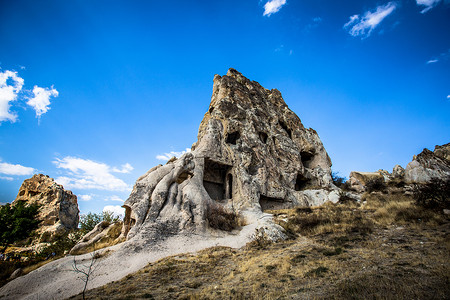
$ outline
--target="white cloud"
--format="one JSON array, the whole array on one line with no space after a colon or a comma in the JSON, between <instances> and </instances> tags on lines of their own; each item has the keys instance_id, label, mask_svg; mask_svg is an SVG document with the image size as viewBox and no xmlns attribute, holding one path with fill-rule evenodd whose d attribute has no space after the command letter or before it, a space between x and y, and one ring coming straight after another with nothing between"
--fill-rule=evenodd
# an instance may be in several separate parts
<instances>
[{"instance_id":1,"label":"white cloud","mask_svg":"<svg viewBox=\"0 0 450 300\"><path fill-rule=\"evenodd\" d=\"M116 195L113 195L108 197L104 200L107 201L111 201L122 202L123 204L124 200L120 198L120 197Z\"/></svg>"},{"instance_id":2,"label":"white cloud","mask_svg":"<svg viewBox=\"0 0 450 300\"><path fill-rule=\"evenodd\" d=\"M2 180L13 181L14 179L14 178L6 176L0 176L1 181Z\"/></svg>"},{"instance_id":3,"label":"white cloud","mask_svg":"<svg viewBox=\"0 0 450 300\"><path fill-rule=\"evenodd\" d=\"M442 1L440 0L416 0L417 5L422 6L424 6L424 8L421 12L422 14L425 13L434 7Z\"/></svg>"},{"instance_id":4,"label":"white cloud","mask_svg":"<svg viewBox=\"0 0 450 300\"><path fill-rule=\"evenodd\" d=\"M435 63L439 61L438 59L432 59L428 61L427 60L427 64L430 64Z\"/></svg>"},{"instance_id":5,"label":"white cloud","mask_svg":"<svg viewBox=\"0 0 450 300\"><path fill-rule=\"evenodd\" d=\"M368 11L361 18L359 15L355 15L351 16L349 21L344 25L344 29L348 30L349 34L355 37L357 36L361 36L364 38L370 36L371 32L388 16L397 8L397 4L394 2L390 2L385 5L378 6L374 12Z\"/></svg>"},{"instance_id":6,"label":"white cloud","mask_svg":"<svg viewBox=\"0 0 450 300\"><path fill-rule=\"evenodd\" d=\"M175 156L176 157L178 158L179 157L186 153L192 151L188 148L187 147L185 151L178 152L172 151L168 153L161 154L156 156L156 159L166 161Z\"/></svg>"},{"instance_id":7,"label":"white cloud","mask_svg":"<svg viewBox=\"0 0 450 300\"><path fill-rule=\"evenodd\" d=\"M269 0L264 6L265 11L264 11L263 15L266 16L270 16L270 15L278 12L282 7L282 6L286 4L286 0Z\"/></svg>"},{"instance_id":8,"label":"white cloud","mask_svg":"<svg viewBox=\"0 0 450 300\"><path fill-rule=\"evenodd\" d=\"M27 103L30 106L36 111L36 118L40 118L41 115L46 113L50 108L50 97L57 97L59 94L57 90L52 87L51 89L38 87L39 86L34 86L33 91L34 97L29 97Z\"/></svg>"},{"instance_id":9,"label":"white cloud","mask_svg":"<svg viewBox=\"0 0 450 300\"><path fill-rule=\"evenodd\" d=\"M118 216L122 218L125 214L125 209L118 205L108 205L103 208L103 212L104 212L108 211L113 213L116 216Z\"/></svg>"},{"instance_id":10,"label":"white cloud","mask_svg":"<svg viewBox=\"0 0 450 300\"><path fill-rule=\"evenodd\" d=\"M106 164L97 162L91 160L68 156L62 159L57 159L53 162L57 168L68 170L67 176L63 176L56 178L56 181L68 188L83 189L93 189L115 191L129 191L130 187L122 180L111 174L114 168L112 168Z\"/></svg>"},{"instance_id":11,"label":"white cloud","mask_svg":"<svg viewBox=\"0 0 450 300\"><path fill-rule=\"evenodd\" d=\"M447 95L447 99L450 99L450 95Z\"/></svg>"},{"instance_id":12,"label":"white cloud","mask_svg":"<svg viewBox=\"0 0 450 300\"><path fill-rule=\"evenodd\" d=\"M1 162L0 163L0 174L13 175L22 176L27 175L31 175L35 172L34 168L28 167L23 166L18 164L12 164Z\"/></svg>"},{"instance_id":13,"label":"white cloud","mask_svg":"<svg viewBox=\"0 0 450 300\"><path fill-rule=\"evenodd\" d=\"M127 163L123 165L122 164L122 169L119 169L115 167L113 168L113 172L122 173L129 173L133 170L135 169L128 163Z\"/></svg>"},{"instance_id":14,"label":"white cloud","mask_svg":"<svg viewBox=\"0 0 450 300\"><path fill-rule=\"evenodd\" d=\"M18 94L22 89L24 82L22 78L18 76L17 72L7 70L0 73L0 122L10 120L8 121L15 122L17 119L17 114L13 113L9 111L10 107L10 102L16 101Z\"/></svg>"},{"instance_id":15,"label":"white cloud","mask_svg":"<svg viewBox=\"0 0 450 300\"><path fill-rule=\"evenodd\" d=\"M78 198L82 201L91 201L93 197L91 197L93 196L88 194L86 195L79 195L79 196Z\"/></svg>"}]
</instances>

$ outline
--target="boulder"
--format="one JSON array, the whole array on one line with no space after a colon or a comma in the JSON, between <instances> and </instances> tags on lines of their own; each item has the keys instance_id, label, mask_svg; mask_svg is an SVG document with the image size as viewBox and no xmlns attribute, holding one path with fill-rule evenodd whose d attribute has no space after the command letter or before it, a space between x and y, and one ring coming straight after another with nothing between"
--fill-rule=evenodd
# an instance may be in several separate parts
<instances>
[{"instance_id":1,"label":"boulder","mask_svg":"<svg viewBox=\"0 0 450 300\"><path fill-rule=\"evenodd\" d=\"M385 171L381 170L377 172L361 172L353 171L350 173L349 180L350 185L351 189L352 189L358 192L364 192L366 188L367 183L374 180L377 180L385 182L387 177Z\"/></svg>"},{"instance_id":2,"label":"boulder","mask_svg":"<svg viewBox=\"0 0 450 300\"><path fill-rule=\"evenodd\" d=\"M434 150L434 154L440 158L447 161L450 161L450 143L448 143L442 146L436 145Z\"/></svg>"},{"instance_id":3,"label":"boulder","mask_svg":"<svg viewBox=\"0 0 450 300\"><path fill-rule=\"evenodd\" d=\"M399 165L394 166L392 176L392 177L396 179L403 179L405 174L405 169Z\"/></svg>"},{"instance_id":4,"label":"boulder","mask_svg":"<svg viewBox=\"0 0 450 300\"><path fill-rule=\"evenodd\" d=\"M170 159L165 166L160 165L151 169L137 180L129 197L124 204L126 211L122 233L122 237L130 239L136 236L162 236L183 231L202 231L209 230L207 214L210 209L219 206L242 217L246 223L263 215L263 210L276 207L291 207L295 205L318 205L331 199L335 201L335 195L331 192L337 189L331 180L331 161L316 131L304 127L297 115L289 109L278 90L268 90L255 81L251 81L235 70L230 68L226 76L215 75L212 98L208 110L205 114L198 131L198 141L192 145L191 152L185 154L178 159ZM324 189L328 192L310 192L309 189Z\"/></svg>"},{"instance_id":5,"label":"boulder","mask_svg":"<svg viewBox=\"0 0 450 300\"><path fill-rule=\"evenodd\" d=\"M56 237L70 230L78 228L79 216L79 211L77 201L77 197L70 191L64 189L62 185L57 184L53 179L46 175L41 174L37 174L30 178L23 181L17 196L11 205L14 205L19 202L26 202L26 204L31 204L35 203L40 205L39 213L37 217L41 222L37 231L39 235L39 242L44 242L51 241Z\"/></svg>"},{"instance_id":6,"label":"boulder","mask_svg":"<svg viewBox=\"0 0 450 300\"><path fill-rule=\"evenodd\" d=\"M111 224L106 221L102 221L95 226L93 230L88 233L70 250L69 254L74 255L78 255L90 252L101 249L105 247L114 245L121 241L117 238L119 238L123 224L122 222L116 222Z\"/></svg>"},{"instance_id":7,"label":"boulder","mask_svg":"<svg viewBox=\"0 0 450 300\"><path fill-rule=\"evenodd\" d=\"M435 178L445 179L450 178L450 161L446 157L449 143L443 146L436 146L437 154L425 148L421 153L413 157L413 159L407 166L405 170L405 181L408 183L426 183L431 181Z\"/></svg>"}]
</instances>

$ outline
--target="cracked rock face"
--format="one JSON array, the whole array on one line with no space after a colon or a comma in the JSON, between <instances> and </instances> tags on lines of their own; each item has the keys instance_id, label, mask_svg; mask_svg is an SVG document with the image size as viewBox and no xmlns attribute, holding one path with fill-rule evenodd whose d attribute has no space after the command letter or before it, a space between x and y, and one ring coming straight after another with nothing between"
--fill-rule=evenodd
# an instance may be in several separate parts
<instances>
[{"instance_id":1,"label":"cracked rock face","mask_svg":"<svg viewBox=\"0 0 450 300\"><path fill-rule=\"evenodd\" d=\"M316 131L304 127L296 114L289 109L278 90L268 90L255 81L250 81L234 69L230 69L225 76L215 75L212 99L209 108L200 124L197 142L193 144L191 151L178 159L171 159L166 165L154 167L138 179L130 196L124 204L126 211L122 235L130 239L138 233L142 235L149 231L163 231L163 233L174 233L184 230L204 230L208 228L207 214L210 207L220 206L248 217L249 210L255 217L267 209L290 207L296 205L318 205L330 199L336 201L336 187L332 184L331 173L331 161ZM324 190L318 198L312 190ZM245 222L252 222L250 216Z\"/></svg>"},{"instance_id":2,"label":"cracked rock face","mask_svg":"<svg viewBox=\"0 0 450 300\"><path fill-rule=\"evenodd\" d=\"M407 166L405 170L405 181L409 183L424 183L432 181L435 178L442 178L440 179L450 178L450 154L450 143L442 146L436 146L434 152L431 151L425 148L420 154L416 155L413 159Z\"/></svg>"},{"instance_id":3,"label":"cracked rock face","mask_svg":"<svg viewBox=\"0 0 450 300\"><path fill-rule=\"evenodd\" d=\"M77 197L70 191L64 189L62 185L57 184L52 178L42 174L36 174L31 178L24 180L15 199L12 204L18 203L19 201L23 201L29 204L36 203L41 206L38 214L38 218L41 222L37 231L40 235L40 242L45 242L50 241L56 236L60 235L68 230L77 228L79 220L79 211L77 201Z\"/></svg>"}]
</instances>

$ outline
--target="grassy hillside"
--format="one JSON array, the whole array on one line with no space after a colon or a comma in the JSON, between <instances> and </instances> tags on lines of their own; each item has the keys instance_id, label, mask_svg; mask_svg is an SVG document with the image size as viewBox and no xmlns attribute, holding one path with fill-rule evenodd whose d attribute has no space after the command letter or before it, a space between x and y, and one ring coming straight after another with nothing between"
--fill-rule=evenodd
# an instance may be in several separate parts
<instances>
[{"instance_id":1,"label":"grassy hillside","mask_svg":"<svg viewBox=\"0 0 450 300\"><path fill-rule=\"evenodd\" d=\"M412 199L402 194L373 193L364 197L361 204L350 201L308 209L295 209L272 211L280 225L284 227L292 239L272 244L261 238L238 250L222 247L210 248L193 255L181 255L165 258L121 280L87 292L86 299L293 299L448 299L450 292L450 229L450 219L440 211L425 209L416 205ZM80 294L72 299L82 299Z\"/></svg>"}]
</instances>

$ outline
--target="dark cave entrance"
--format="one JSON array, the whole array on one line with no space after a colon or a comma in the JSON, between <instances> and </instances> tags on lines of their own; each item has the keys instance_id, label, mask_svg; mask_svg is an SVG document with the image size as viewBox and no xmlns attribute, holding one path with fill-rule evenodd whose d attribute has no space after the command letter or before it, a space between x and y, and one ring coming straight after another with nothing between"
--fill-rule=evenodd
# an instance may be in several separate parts
<instances>
[{"instance_id":1,"label":"dark cave entrance","mask_svg":"<svg viewBox=\"0 0 450 300\"><path fill-rule=\"evenodd\" d=\"M311 163L314 157L313 153L307 152L302 151L300 154L301 156L301 160L304 167L309 168L310 168Z\"/></svg>"},{"instance_id":2,"label":"dark cave entrance","mask_svg":"<svg viewBox=\"0 0 450 300\"><path fill-rule=\"evenodd\" d=\"M271 210L273 210L285 208L285 204L283 199L279 198L268 197L263 195L260 195L260 199L259 201L262 211Z\"/></svg>"},{"instance_id":3,"label":"dark cave entrance","mask_svg":"<svg viewBox=\"0 0 450 300\"><path fill-rule=\"evenodd\" d=\"M233 178L231 172L232 167L218 162L213 161L207 158L205 158L204 166L203 183L205 189L213 200L218 200L231 199L233 192Z\"/></svg>"},{"instance_id":4,"label":"dark cave entrance","mask_svg":"<svg viewBox=\"0 0 450 300\"><path fill-rule=\"evenodd\" d=\"M299 191L303 190L307 187L308 187L311 180L307 178L301 174L298 174L296 179L295 188L294 186L295 191Z\"/></svg>"}]
</instances>

